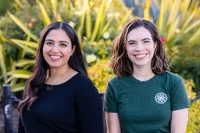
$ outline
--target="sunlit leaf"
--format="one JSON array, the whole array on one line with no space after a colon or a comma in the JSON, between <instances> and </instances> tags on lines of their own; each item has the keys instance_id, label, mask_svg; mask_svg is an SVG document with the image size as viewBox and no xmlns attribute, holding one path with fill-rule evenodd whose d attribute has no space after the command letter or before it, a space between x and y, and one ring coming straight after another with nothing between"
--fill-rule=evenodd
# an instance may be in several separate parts
<instances>
[{"instance_id":1,"label":"sunlit leaf","mask_svg":"<svg viewBox=\"0 0 200 133\"><path fill-rule=\"evenodd\" d=\"M37 1L37 2L40 8L42 15L43 22L45 26L46 26L51 23L51 21L42 3L38 0Z\"/></svg>"},{"instance_id":2,"label":"sunlit leaf","mask_svg":"<svg viewBox=\"0 0 200 133\"><path fill-rule=\"evenodd\" d=\"M31 32L21 21L9 12L7 13L10 17L22 30L35 41L37 42L38 40L38 38L33 34Z\"/></svg>"}]
</instances>

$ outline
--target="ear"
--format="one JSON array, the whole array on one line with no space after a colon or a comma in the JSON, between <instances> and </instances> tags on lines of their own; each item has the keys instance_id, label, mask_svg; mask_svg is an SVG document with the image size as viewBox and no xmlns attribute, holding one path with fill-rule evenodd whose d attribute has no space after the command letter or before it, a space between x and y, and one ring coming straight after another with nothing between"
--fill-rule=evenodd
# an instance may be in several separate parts
<instances>
[{"instance_id":1,"label":"ear","mask_svg":"<svg viewBox=\"0 0 200 133\"><path fill-rule=\"evenodd\" d=\"M158 45L156 41L154 44L154 48L156 49Z\"/></svg>"},{"instance_id":2,"label":"ear","mask_svg":"<svg viewBox=\"0 0 200 133\"><path fill-rule=\"evenodd\" d=\"M72 51L71 56L73 54L76 49L76 45L75 44L72 48Z\"/></svg>"}]
</instances>

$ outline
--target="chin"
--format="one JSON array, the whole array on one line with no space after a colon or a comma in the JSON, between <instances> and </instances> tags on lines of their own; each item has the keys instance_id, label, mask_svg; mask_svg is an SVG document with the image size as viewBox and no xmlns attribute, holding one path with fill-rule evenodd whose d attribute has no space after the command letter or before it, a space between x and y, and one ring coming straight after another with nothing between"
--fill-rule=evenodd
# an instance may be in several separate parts
<instances>
[{"instance_id":1,"label":"chin","mask_svg":"<svg viewBox=\"0 0 200 133\"><path fill-rule=\"evenodd\" d=\"M134 65L139 66L148 66L149 64L149 62L135 62Z\"/></svg>"}]
</instances>

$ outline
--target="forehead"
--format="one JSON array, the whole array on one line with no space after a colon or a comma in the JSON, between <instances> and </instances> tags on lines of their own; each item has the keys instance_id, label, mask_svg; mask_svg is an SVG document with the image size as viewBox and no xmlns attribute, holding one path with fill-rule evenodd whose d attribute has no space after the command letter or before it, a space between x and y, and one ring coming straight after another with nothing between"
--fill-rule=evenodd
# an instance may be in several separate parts
<instances>
[{"instance_id":1,"label":"forehead","mask_svg":"<svg viewBox=\"0 0 200 133\"><path fill-rule=\"evenodd\" d=\"M49 39L53 40L64 41L65 40L70 41L70 39L66 32L62 29L54 29L50 31L47 35L45 40Z\"/></svg>"},{"instance_id":2,"label":"forehead","mask_svg":"<svg viewBox=\"0 0 200 133\"><path fill-rule=\"evenodd\" d=\"M152 39L151 33L145 28L143 27L140 27L133 29L128 33L127 37L127 41L130 40L138 40L146 38Z\"/></svg>"}]
</instances>

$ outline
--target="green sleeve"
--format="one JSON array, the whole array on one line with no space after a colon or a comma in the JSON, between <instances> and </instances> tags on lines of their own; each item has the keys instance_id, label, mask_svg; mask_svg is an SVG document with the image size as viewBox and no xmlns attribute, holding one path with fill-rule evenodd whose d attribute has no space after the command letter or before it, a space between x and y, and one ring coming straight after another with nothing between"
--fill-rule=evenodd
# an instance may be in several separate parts
<instances>
[{"instance_id":1,"label":"green sleeve","mask_svg":"<svg viewBox=\"0 0 200 133\"><path fill-rule=\"evenodd\" d=\"M189 102L185 87L182 79L180 78L182 77L177 76L177 79L173 80L172 82L173 86L172 84L171 99L171 107L172 111L181 109L188 108L189 106Z\"/></svg>"},{"instance_id":2,"label":"green sleeve","mask_svg":"<svg viewBox=\"0 0 200 133\"><path fill-rule=\"evenodd\" d=\"M110 82L109 81L107 87L106 92L104 104L104 111L109 112L117 112L117 102L115 94L112 86Z\"/></svg>"}]
</instances>

